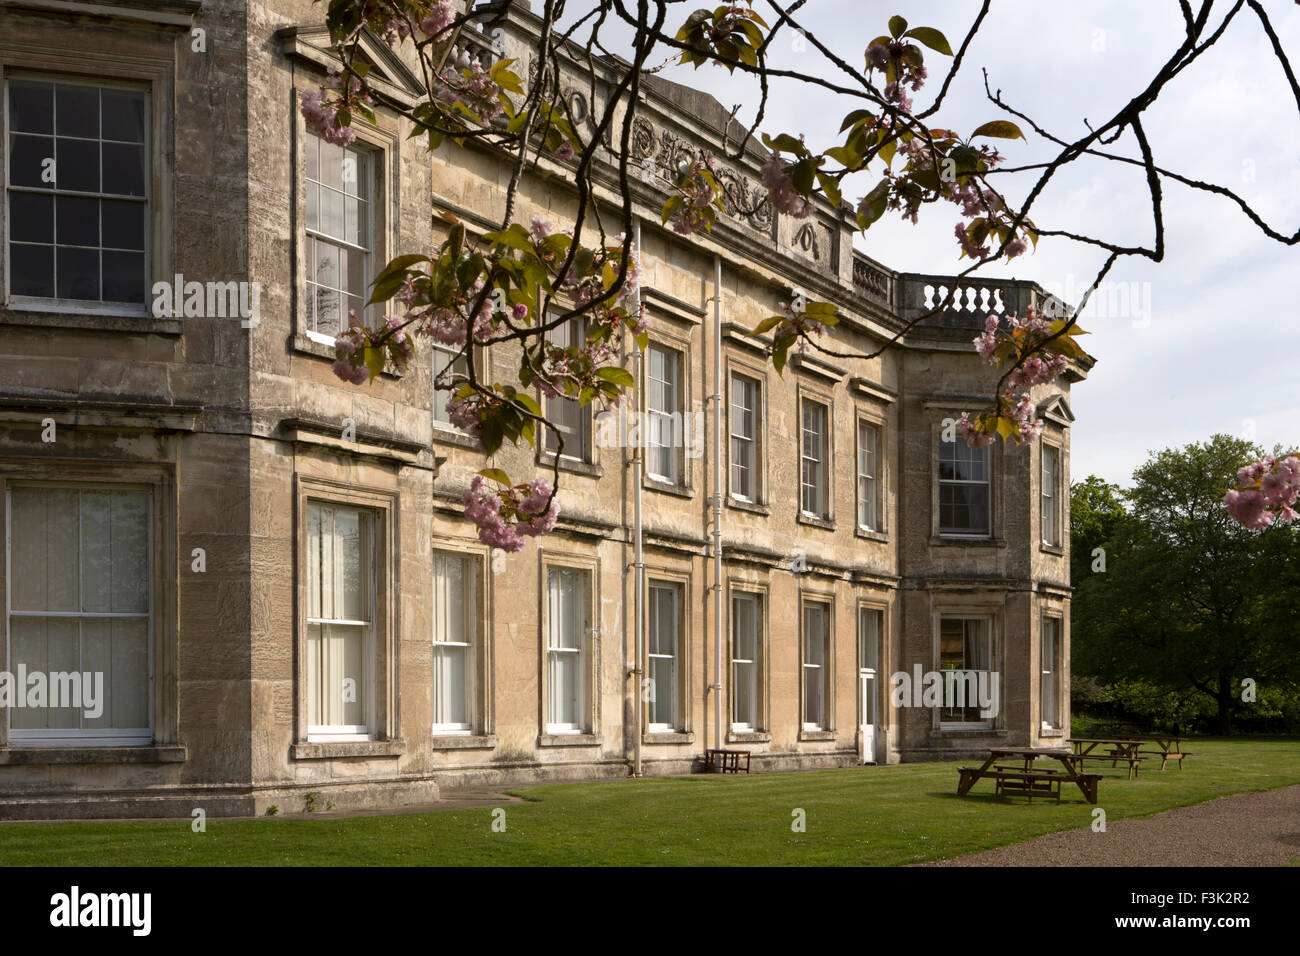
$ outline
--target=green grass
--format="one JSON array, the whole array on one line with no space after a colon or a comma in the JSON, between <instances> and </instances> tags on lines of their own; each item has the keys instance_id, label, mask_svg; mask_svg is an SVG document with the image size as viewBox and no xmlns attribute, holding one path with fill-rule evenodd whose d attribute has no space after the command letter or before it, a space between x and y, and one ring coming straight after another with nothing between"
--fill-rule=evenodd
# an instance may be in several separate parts
<instances>
[{"instance_id":1,"label":"green grass","mask_svg":"<svg viewBox=\"0 0 1300 956\"><path fill-rule=\"evenodd\" d=\"M0 825L0 865L785 865L896 865L967 853L1022 841L1050 831L1089 826L1093 809L1073 787L1063 791L1063 803L993 797L991 781L981 781L967 798L956 798L957 764L934 763L816 772L632 780L540 786L511 791L528 802L505 804L507 831L491 832L492 808L348 818L310 819L207 820L207 833L191 833L190 821ZM1300 741L1294 738L1195 739L1184 770L1144 768L1136 782L1103 765L1099 802L1109 821L1137 817L1230 794L1300 784ZM794 808L806 811L806 833L791 832Z\"/></svg>"}]
</instances>

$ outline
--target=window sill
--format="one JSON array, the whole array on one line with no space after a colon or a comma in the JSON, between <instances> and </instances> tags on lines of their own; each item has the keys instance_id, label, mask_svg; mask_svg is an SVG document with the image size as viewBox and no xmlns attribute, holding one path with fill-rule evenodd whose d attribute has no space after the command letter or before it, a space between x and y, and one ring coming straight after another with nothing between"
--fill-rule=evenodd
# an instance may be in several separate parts
<instances>
[{"instance_id":1,"label":"window sill","mask_svg":"<svg viewBox=\"0 0 1300 956\"><path fill-rule=\"evenodd\" d=\"M929 544L933 546L982 547L989 547L1004 548L1008 545L1004 539L987 536L968 536L944 534L930 537Z\"/></svg>"},{"instance_id":2,"label":"window sill","mask_svg":"<svg viewBox=\"0 0 1300 956\"><path fill-rule=\"evenodd\" d=\"M153 745L129 747L108 746L104 747L84 746L22 747L12 746L0 747L0 765L95 764L183 763L188 759L186 746L181 745Z\"/></svg>"},{"instance_id":3,"label":"window sill","mask_svg":"<svg viewBox=\"0 0 1300 956\"><path fill-rule=\"evenodd\" d=\"M800 730L798 734L798 740L806 742L825 741L832 741L836 740L836 732L832 729L825 730Z\"/></svg>"},{"instance_id":4,"label":"window sill","mask_svg":"<svg viewBox=\"0 0 1300 956\"><path fill-rule=\"evenodd\" d=\"M642 740L643 744L652 745L688 745L695 743L695 736L694 732L672 731L657 731L643 734Z\"/></svg>"},{"instance_id":5,"label":"window sill","mask_svg":"<svg viewBox=\"0 0 1300 956\"><path fill-rule=\"evenodd\" d=\"M836 525L833 519L816 517L800 511L796 516L797 523L822 528L828 530L835 530Z\"/></svg>"},{"instance_id":6,"label":"window sill","mask_svg":"<svg viewBox=\"0 0 1300 956\"><path fill-rule=\"evenodd\" d=\"M760 503L737 498L733 496L728 496L726 503L728 507L757 514L764 516L771 516L771 510L767 505Z\"/></svg>"},{"instance_id":7,"label":"window sill","mask_svg":"<svg viewBox=\"0 0 1300 956\"><path fill-rule=\"evenodd\" d=\"M429 745L432 750L488 750L497 748L497 738L495 734L480 735L468 734L452 734L435 731Z\"/></svg>"},{"instance_id":8,"label":"window sill","mask_svg":"<svg viewBox=\"0 0 1300 956\"><path fill-rule=\"evenodd\" d=\"M855 535L860 538L874 541L887 543L889 540L889 536L887 532L875 531L858 526L855 530Z\"/></svg>"},{"instance_id":9,"label":"window sill","mask_svg":"<svg viewBox=\"0 0 1300 956\"><path fill-rule=\"evenodd\" d=\"M1043 543L1040 546L1040 551L1057 556L1063 557L1065 554L1065 550L1063 546Z\"/></svg>"},{"instance_id":10,"label":"window sill","mask_svg":"<svg viewBox=\"0 0 1300 956\"><path fill-rule=\"evenodd\" d=\"M726 743L770 743L772 738L772 734L768 732L752 731L729 731L726 736Z\"/></svg>"},{"instance_id":11,"label":"window sill","mask_svg":"<svg viewBox=\"0 0 1300 956\"><path fill-rule=\"evenodd\" d=\"M304 742L295 743L291 749L291 758L301 760L359 757L398 757L406 753L405 742L400 739L395 740L375 740Z\"/></svg>"},{"instance_id":12,"label":"window sill","mask_svg":"<svg viewBox=\"0 0 1300 956\"><path fill-rule=\"evenodd\" d=\"M1066 736L1064 730L1060 729L1049 729L1045 728L1040 730L1039 734L1040 738L1062 738Z\"/></svg>"},{"instance_id":13,"label":"window sill","mask_svg":"<svg viewBox=\"0 0 1300 956\"><path fill-rule=\"evenodd\" d=\"M291 340L292 349L296 352L328 360L332 363L337 357L334 345L321 339L323 337L312 337L304 332L295 332ZM405 373L391 370L390 366L386 364L384 370L380 373L380 377L393 380L399 380L404 377Z\"/></svg>"},{"instance_id":14,"label":"window sill","mask_svg":"<svg viewBox=\"0 0 1300 956\"><path fill-rule=\"evenodd\" d=\"M661 479L651 477L647 475L643 480L643 485L645 489L688 499L694 497L694 492L690 487L677 484Z\"/></svg>"},{"instance_id":15,"label":"window sill","mask_svg":"<svg viewBox=\"0 0 1300 956\"><path fill-rule=\"evenodd\" d=\"M537 736L537 745L543 747L596 746L600 745L601 739L598 734L575 733L571 734L550 734L544 733Z\"/></svg>"},{"instance_id":16,"label":"window sill","mask_svg":"<svg viewBox=\"0 0 1300 956\"><path fill-rule=\"evenodd\" d=\"M478 452L483 452L481 441L438 422L433 422L432 445L448 445Z\"/></svg>"},{"instance_id":17,"label":"window sill","mask_svg":"<svg viewBox=\"0 0 1300 956\"><path fill-rule=\"evenodd\" d=\"M78 329L115 332L144 333L179 336L183 331L183 321L175 318L159 318L145 312L129 315L60 312L26 309L0 308L0 326L32 326L44 329L53 328Z\"/></svg>"},{"instance_id":18,"label":"window sill","mask_svg":"<svg viewBox=\"0 0 1300 956\"><path fill-rule=\"evenodd\" d=\"M603 469L597 464L561 456L558 460L558 470L599 478L603 476ZM539 452L537 460L539 466L549 468L556 465L556 456L551 452Z\"/></svg>"}]
</instances>

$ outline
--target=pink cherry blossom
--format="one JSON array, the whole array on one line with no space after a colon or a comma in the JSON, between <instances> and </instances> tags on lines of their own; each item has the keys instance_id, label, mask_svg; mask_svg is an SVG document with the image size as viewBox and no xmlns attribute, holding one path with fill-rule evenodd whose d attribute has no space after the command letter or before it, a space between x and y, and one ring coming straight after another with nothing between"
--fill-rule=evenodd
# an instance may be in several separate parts
<instances>
[{"instance_id":1,"label":"pink cherry blossom","mask_svg":"<svg viewBox=\"0 0 1300 956\"><path fill-rule=\"evenodd\" d=\"M768 190L774 208L795 218L804 218L811 214L812 206L808 200L798 193L794 186L791 174L779 155L773 151L768 157L761 170L761 182Z\"/></svg>"}]
</instances>

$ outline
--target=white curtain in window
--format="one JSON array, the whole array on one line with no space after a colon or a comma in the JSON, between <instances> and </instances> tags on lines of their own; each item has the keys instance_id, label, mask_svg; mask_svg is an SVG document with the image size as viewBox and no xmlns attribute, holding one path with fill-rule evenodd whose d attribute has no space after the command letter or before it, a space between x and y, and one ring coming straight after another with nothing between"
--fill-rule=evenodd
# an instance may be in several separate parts
<instances>
[{"instance_id":1,"label":"white curtain in window","mask_svg":"<svg viewBox=\"0 0 1300 956\"><path fill-rule=\"evenodd\" d=\"M551 568L548 573L547 613L547 723L557 730L580 730L584 724L584 636L586 628L585 577L582 572L572 569Z\"/></svg>"},{"instance_id":2,"label":"white curtain in window","mask_svg":"<svg viewBox=\"0 0 1300 956\"><path fill-rule=\"evenodd\" d=\"M311 503L308 507L308 667L309 729L316 732L363 733L368 729L368 649L371 619L370 519L364 512L344 507Z\"/></svg>"}]
</instances>

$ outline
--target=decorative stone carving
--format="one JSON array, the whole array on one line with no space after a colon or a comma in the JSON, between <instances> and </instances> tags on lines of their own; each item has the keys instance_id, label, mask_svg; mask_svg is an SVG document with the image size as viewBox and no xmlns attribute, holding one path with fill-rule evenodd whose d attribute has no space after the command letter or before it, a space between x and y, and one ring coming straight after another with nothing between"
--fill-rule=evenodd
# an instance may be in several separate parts
<instances>
[{"instance_id":1,"label":"decorative stone carving","mask_svg":"<svg viewBox=\"0 0 1300 956\"><path fill-rule=\"evenodd\" d=\"M793 246L806 254L810 255L816 261L820 261L820 249L816 229L812 223L805 223L796 233L794 237Z\"/></svg>"},{"instance_id":2,"label":"decorative stone carving","mask_svg":"<svg viewBox=\"0 0 1300 956\"><path fill-rule=\"evenodd\" d=\"M629 143L630 157L638 163L654 154L656 146L656 135L653 125L643 117L637 116L633 120Z\"/></svg>"}]
</instances>

